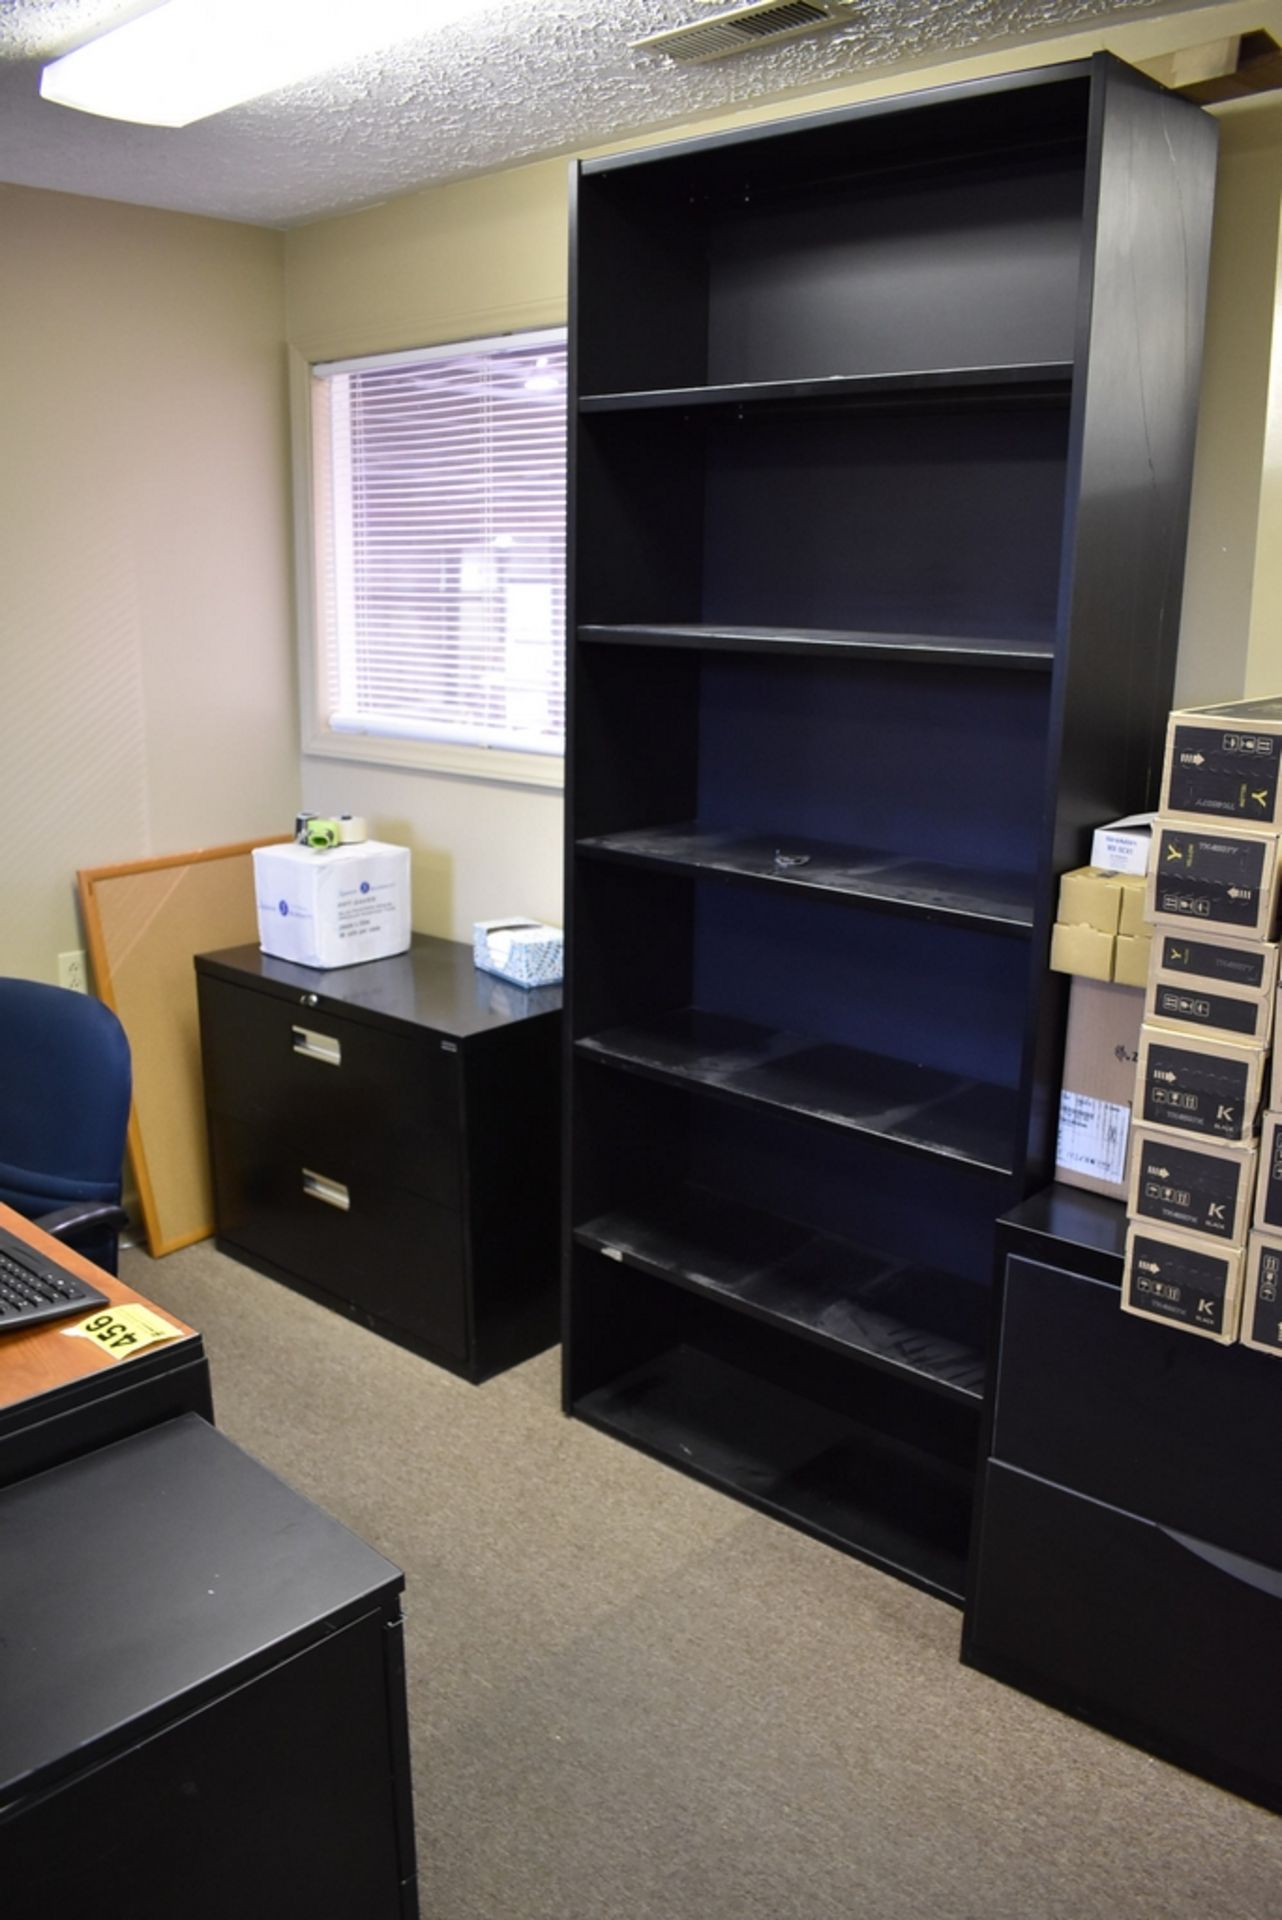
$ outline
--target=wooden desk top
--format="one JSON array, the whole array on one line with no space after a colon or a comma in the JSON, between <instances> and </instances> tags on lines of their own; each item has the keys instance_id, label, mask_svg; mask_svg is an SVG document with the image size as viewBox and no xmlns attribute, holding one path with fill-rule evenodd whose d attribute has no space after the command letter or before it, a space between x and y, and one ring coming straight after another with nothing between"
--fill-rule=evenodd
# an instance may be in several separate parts
<instances>
[{"instance_id":1,"label":"wooden desk top","mask_svg":"<svg viewBox=\"0 0 1282 1920\"><path fill-rule=\"evenodd\" d=\"M182 1339L143 1349L136 1359L117 1359L91 1339L66 1337L63 1330L85 1316L74 1314L12 1333L0 1333L0 1411L93 1375L125 1373L147 1354L201 1345L198 1334L163 1308L154 1309L182 1330ZM41 1252L63 1264L100 1289L114 1305L138 1302L149 1307L155 1303L43 1232L0 1203L0 1224Z\"/></svg>"}]
</instances>

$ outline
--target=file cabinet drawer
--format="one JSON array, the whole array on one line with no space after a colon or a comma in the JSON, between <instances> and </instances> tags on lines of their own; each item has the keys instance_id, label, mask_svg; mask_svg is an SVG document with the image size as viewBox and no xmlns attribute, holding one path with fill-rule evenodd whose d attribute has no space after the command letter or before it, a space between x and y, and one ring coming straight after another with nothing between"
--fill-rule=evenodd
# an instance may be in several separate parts
<instances>
[{"instance_id":1,"label":"file cabinet drawer","mask_svg":"<svg viewBox=\"0 0 1282 1920\"><path fill-rule=\"evenodd\" d=\"M1201 1772L1213 1761L1215 1778L1275 1807L1282 1805L1282 1676L1274 1651L1282 1634L1282 1572L1143 1519L1091 1501L990 1463L984 1503L979 1571L967 1621L973 1662Z\"/></svg>"},{"instance_id":2,"label":"file cabinet drawer","mask_svg":"<svg viewBox=\"0 0 1282 1920\"><path fill-rule=\"evenodd\" d=\"M211 1113L268 1124L303 1151L335 1160L456 1209L460 1202L460 1110L458 1053L429 1031L384 1029L212 979L200 980L200 998L207 1104Z\"/></svg>"},{"instance_id":3,"label":"file cabinet drawer","mask_svg":"<svg viewBox=\"0 0 1282 1920\"><path fill-rule=\"evenodd\" d=\"M340 1302L358 1319L383 1323L460 1362L469 1358L461 1216L418 1194L409 1193L341 1160L327 1162L318 1153L306 1158L283 1147L270 1130L214 1114L210 1126L220 1238L252 1259L260 1259Z\"/></svg>"},{"instance_id":4,"label":"file cabinet drawer","mask_svg":"<svg viewBox=\"0 0 1282 1920\"><path fill-rule=\"evenodd\" d=\"M1271 1476L1278 1453L1278 1384L1267 1360L1238 1347L1227 1349L1122 1314L1115 1287L1014 1254L1007 1260L991 1450L993 1458L1159 1523L1170 1525L1267 1563L1282 1566L1282 1501L1260 1498L1260 1476Z\"/></svg>"}]
</instances>

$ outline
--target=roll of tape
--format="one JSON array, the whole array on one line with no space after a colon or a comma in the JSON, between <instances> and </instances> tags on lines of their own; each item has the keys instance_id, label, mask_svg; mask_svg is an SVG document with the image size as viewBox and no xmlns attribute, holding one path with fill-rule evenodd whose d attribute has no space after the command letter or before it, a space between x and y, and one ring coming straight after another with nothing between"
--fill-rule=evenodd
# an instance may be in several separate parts
<instances>
[{"instance_id":1,"label":"roll of tape","mask_svg":"<svg viewBox=\"0 0 1282 1920\"><path fill-rule=\"evenodd\" d=\"M344 845L364 843L368 837L366 820L360 816L343 815L338 820L339 843Z\"/></svg>"}]
</instances>

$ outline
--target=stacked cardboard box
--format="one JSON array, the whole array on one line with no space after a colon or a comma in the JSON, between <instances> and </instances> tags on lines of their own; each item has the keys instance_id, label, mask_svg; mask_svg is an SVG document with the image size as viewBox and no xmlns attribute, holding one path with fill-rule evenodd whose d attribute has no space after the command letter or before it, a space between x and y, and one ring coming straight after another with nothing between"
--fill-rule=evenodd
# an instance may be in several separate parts
<instances>
[{"instance_id":1,"label":"stacked cardboard box","mask_svg":"<svg viewBox=\"0 0 1282 1920\"><path fill-rule=\"evenodd\" d=\"M1151 928L1142 916L1153 817L1145 815L1111 823L1094 834L1091 865L1062 876L1050 961L1052 968L1072 975L1056 1152L1056 1178L1065 1183L1119 1198L1125 1196L1130 1142L1131 1109Z\"/></svg>"},{"instance_id":2,"label":"stacked cardboard box","mask_svg":"<svg viewBox=\"0 0 1282 1920\"><path fill-rule=\"evenodd\" d=\"M1176 712L1171 716L1146 903L1154 929L1137 1066L1123 1309L1227 1344L1239 1338L1282 1354L1282 1151L1278 1151L1277 1230L1267 1216L1268 1183L1257 1179L1260 1108L1280 1098L1269 1073L1278 986L1279 762L1282 755L1282 698ZM1262 1301L1262 1338L1253 1337L1253 1305L1242 1322L1244 1292ZM1272 1143L1282 1114L1270 1107L1265 1136Z\"/></svg>"}]
</instances>

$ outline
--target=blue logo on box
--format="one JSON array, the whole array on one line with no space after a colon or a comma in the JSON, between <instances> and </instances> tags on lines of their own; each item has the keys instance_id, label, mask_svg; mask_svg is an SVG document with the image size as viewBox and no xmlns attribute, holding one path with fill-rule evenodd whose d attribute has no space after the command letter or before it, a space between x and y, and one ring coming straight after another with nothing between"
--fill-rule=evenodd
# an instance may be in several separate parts
<instances>
[{"instance_id":1,"label":"blue logo on box","mask_svg":"<svg viewBox=\"0 0 1282 1920\"><path fill-rule=\"evenodd\" d=\"M367 881L360 883L360 892L363 894L367 894L370 890L370 883Z\"/></svg>"},{"instance_id":2,"label":"blue logo on box","mask_svg":"<svg viewBox=\"0 0 1282 1920\"><path fill-rule=\"evenodd\" d=\"M281 899L278 904L278 911L282 917L288 916L289 910L288 904L285 899Z\"/></svg>"}]
</instances>

